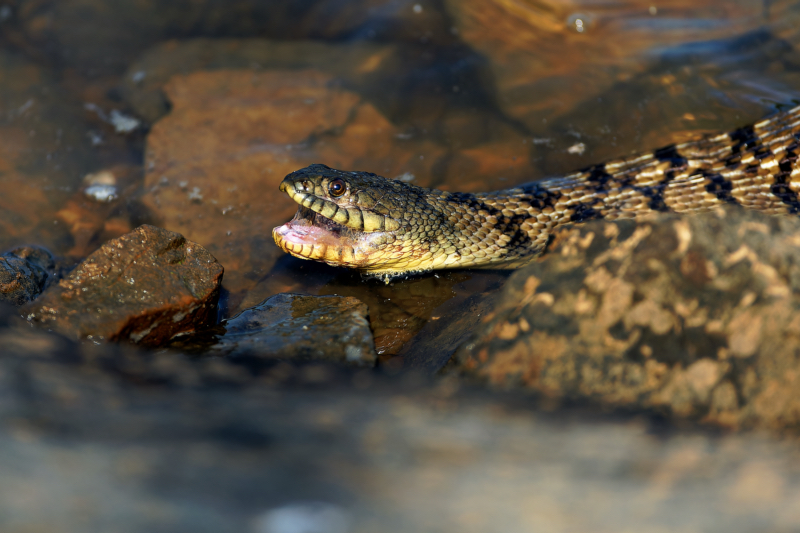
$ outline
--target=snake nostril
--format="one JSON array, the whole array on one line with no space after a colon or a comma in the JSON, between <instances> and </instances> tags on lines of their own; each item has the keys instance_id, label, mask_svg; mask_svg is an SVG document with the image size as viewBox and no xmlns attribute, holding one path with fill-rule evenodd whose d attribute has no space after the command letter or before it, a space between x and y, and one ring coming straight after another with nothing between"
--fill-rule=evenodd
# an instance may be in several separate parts
<instances>
[{"instance_id":1,"label":"snake nostril","mask_svg":"<svg viewBox=\"0 0 800 533\"><path fill-rule=\"evenodd\" d=\"M296 188L298 192L309 192L311 189L312 185L309 180L304 180L296 183Z\"/></svg>"}]
</instances>

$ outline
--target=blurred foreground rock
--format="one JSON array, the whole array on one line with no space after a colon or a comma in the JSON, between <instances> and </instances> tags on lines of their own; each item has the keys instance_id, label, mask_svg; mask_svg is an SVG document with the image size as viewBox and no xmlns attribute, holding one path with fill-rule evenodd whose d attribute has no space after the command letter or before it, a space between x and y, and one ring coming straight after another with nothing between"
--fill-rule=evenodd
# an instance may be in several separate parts
<instances>
[{"instance_id":1,"label":"blurred foreground rock","mask_svg":"<svg viewBox=\"0 0 800 533\"><path fill-rule=\"evenodd\" d=\"M148 347L160 346L177 334L208 327L216 321L218 301L223 268L202 246L186 240L179 234L146 225L105 244L74 269L67 277L52 287L35 302L21 310L29 319L47 326L72 338L94 338L113 342L128 341Z\"/></svg>"},{"instance_id":2,"label":"blurred foreground rock","mask_svg":"<svg viewBox=\"0 0 800 533\"><path fill-rule=\"evenodd\" d=\"M661 216L649 222L592 222L582 227L567 227L557 232L551 251L540 261L512 275L497 309L485 319L477 334L455 355L458 363L467 372L500 387L525 387L559 399L579 399L640 410L648 409L733 427L797 428L800 418L800 219L735 210L693 217Z\"/></svg>"},{"instance_id":3,"label":"blurred foreground rock","mask_svg":"<svg viewBox=\"0 0 800 533\"><path fill-rule=\"evenodd\" d=\"M213 337L204 343L190 338L187 344L174 343L170 347L185 350L194 346L192 350L210 356L223 356L252 367L275 362L282 359L294 362L325 361L356 366L375 366L376 356L372 334L369 326L367 306L357 298L334 296L315 296L296 294L278 294L254 307L246 309L235 316L224 321L208 335Z\"/></svg>"},{"instance_id":4,"label":"blurred foreground rock","mask_svg":"<svg viewBox=\"0 0 800 533\"><path fill-rule=\"evenodd\" d=\"M76 343L6 319L0 307L0 529L7 532L164 531L286 533L277 524L318 524L317 532L341 524L350 533L427 531L469 533L493 531L588 531L601 533L702 531L712 533L786 532L800 529L800 456L796 439L781 441L751 434L721 435L629 418L574 411L543 412L532 398L472 391L450 378L434 383L413 378L389 379L365 370L343 374L323 365L279 366L261 375L252 375L218 357L193 361L177 355L139 353L125 346Z\"/></svg>"}]
</instances>

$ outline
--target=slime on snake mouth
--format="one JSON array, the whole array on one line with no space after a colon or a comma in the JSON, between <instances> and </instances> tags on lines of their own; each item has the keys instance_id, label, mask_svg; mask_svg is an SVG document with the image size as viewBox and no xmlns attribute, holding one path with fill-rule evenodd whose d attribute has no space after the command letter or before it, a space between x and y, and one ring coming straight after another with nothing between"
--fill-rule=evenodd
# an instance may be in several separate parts
<instances>
[{"instance_id":1,"label":"slime on snake mouth","mask_svg":"<svg viewBox=\"0 0 800 533\"><path fill-rule=\"evenodd\" d=\"M562 176L486 193L456 193L420 187L367 172L347 172L315 164L286 175L279 188L300 206L292 221L273 229L273 237L280 248L293 256L351 268L389 280L396 276L446 268L514 268L525 265L543 251L555 227L597 219L610 220L641 217L655 212L702 213L723 205L737 205L771 214L800 215L800 106L731 132L713 135L593 166Z\"/></svg>"}]
</instances>

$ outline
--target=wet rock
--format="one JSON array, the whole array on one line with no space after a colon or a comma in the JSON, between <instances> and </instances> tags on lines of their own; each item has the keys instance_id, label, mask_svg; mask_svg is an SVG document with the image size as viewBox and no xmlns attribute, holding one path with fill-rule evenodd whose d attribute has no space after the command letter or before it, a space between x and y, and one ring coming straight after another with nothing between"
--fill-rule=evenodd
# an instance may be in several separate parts
<instances>
[{"instance_id":1,"label":"wet rock","mask_svg":"<svg viewBox=\"0 0 800 533\"><path fill-rule=\"evenodd\" d=\"M67 277L52 287L37 301L22 310L29 320L40 323L74 338L90 338L115 342L127 341L149 347L162 345L176 334L210 326L215 322L223 268L204 248L176 233L145 225L126 235L105 244L74 269Z\"/></svg>"},{"instance_id":2,"label":"wet rock","mask_svg":"<svg viewBox=\"0 0 800 533\"><path fill-rule=\"evenodd\" d=\"M397 358L401 360L403 369L413 369L434 375L446 366L458 348L473 335L484 317L497 307L497 303L502 293L500 288L505 277L499 274L493 283L468 296L462 295L437 308L434 316L418 331L414 331L414 337L402 346ZM398 364L391 360L389 364Z\"/></svg>"},{"instance_id":3,"label":"wet rock","mask_svg":"<svg viewBox=\"0 0 800 533\"><path fill-rule=\"evenodd\" d=\"M392 280L390 284L374 279L366 280L357 273L344 272L319 289L319 294L332 294L357 298L367 304L370 310L370 327L373 333L379 364L391 361L392 365L400 366L402 360L396 357L402 353L406 361L415 360L414 367L435 371L446 363L458 345L458 338L471 332L472 318L478 300L497 289L508 274L502 272L453 270L440 272L433 275L412 276Z\"/></svg>"},{"instance_id":4,"label":"wet rock","mask_svg":"<svg viewBox=\"0 0 800 533\"><path fill-rule=\"evenodd\" d=\"M315 71L214 71L174 77L165 89L174 105L172 113L154 125L147 142L144 202L160 225L180 232L190 239L208 244L209 250L226 266L226 288L234 294L252 287L283 254L272 240L271 229L292 217L298 207L278 191L277 186L286 174L314 162L324 161L332 167L367 169L394 177L407 172L424 177L443 155L445 150L427 142L397 142L398 129L354 93L341 88L333 78Z\"/></svg>"},{"instance_id":5,"label":"wet rock","mask_svg":"<svg viewBox=\"0 0 800 533\"><path fill-rule=\"evenodd\" d=\"M44 290L55 271L55 262L52 256L47 250L37 247L22 247L3 254L0 258L0 302L4 302L19 306L32 301Z\"/></svg>"},{"instance_id":6,"label":"wet rock","mask_svg":"<svg viewBox=\"0 0 800 533\"><path fill-rule=\"evenodd\" d=\"M775 217L736 210L697 217L662 216L647 222L597 222L558 231L551 250L541 261L512 275L498 309L485 320L474 337L455 354L456 362L468 373L499 387L524 387L558 399L580 399L625 408L654 410L733 427L794 427L800 423L800 243L800 220L793 217Z\"/></svg>"},{"instance_id":7,"label":"wet rock","mask_svg":"<svg viewBox=\"0 0 800 533\"><path fill-rule=\"evenodd\" d=\"M278 294L256 306L245 310L220 324L217 330L224 331L206 354L226 357L239 362L246 362L250 365L283 359L295 362L314 361L326 361L358 366L374 366L376 359L375 347L369 325L367 306L357 298L333 296L314 296L295 294Z\"/></svg>"}]
</instances>

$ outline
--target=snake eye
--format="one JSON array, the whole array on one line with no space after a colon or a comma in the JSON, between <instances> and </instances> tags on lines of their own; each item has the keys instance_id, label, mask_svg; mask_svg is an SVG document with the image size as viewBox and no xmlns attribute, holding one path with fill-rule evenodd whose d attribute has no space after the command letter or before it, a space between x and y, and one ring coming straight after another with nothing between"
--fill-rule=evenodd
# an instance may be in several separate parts
<instances>
[{"instance_id":1,"label":"snake eye","mask_svg":"<svg viewBox=\"0 0 800 533\"><path fill-rule=\"evenodd\" d=\"M342 179L338 178L331 181L328 188L329 192L332 197L339 197L343 195L346 190L346 184Z\"/></svg>"}]
</instances>

